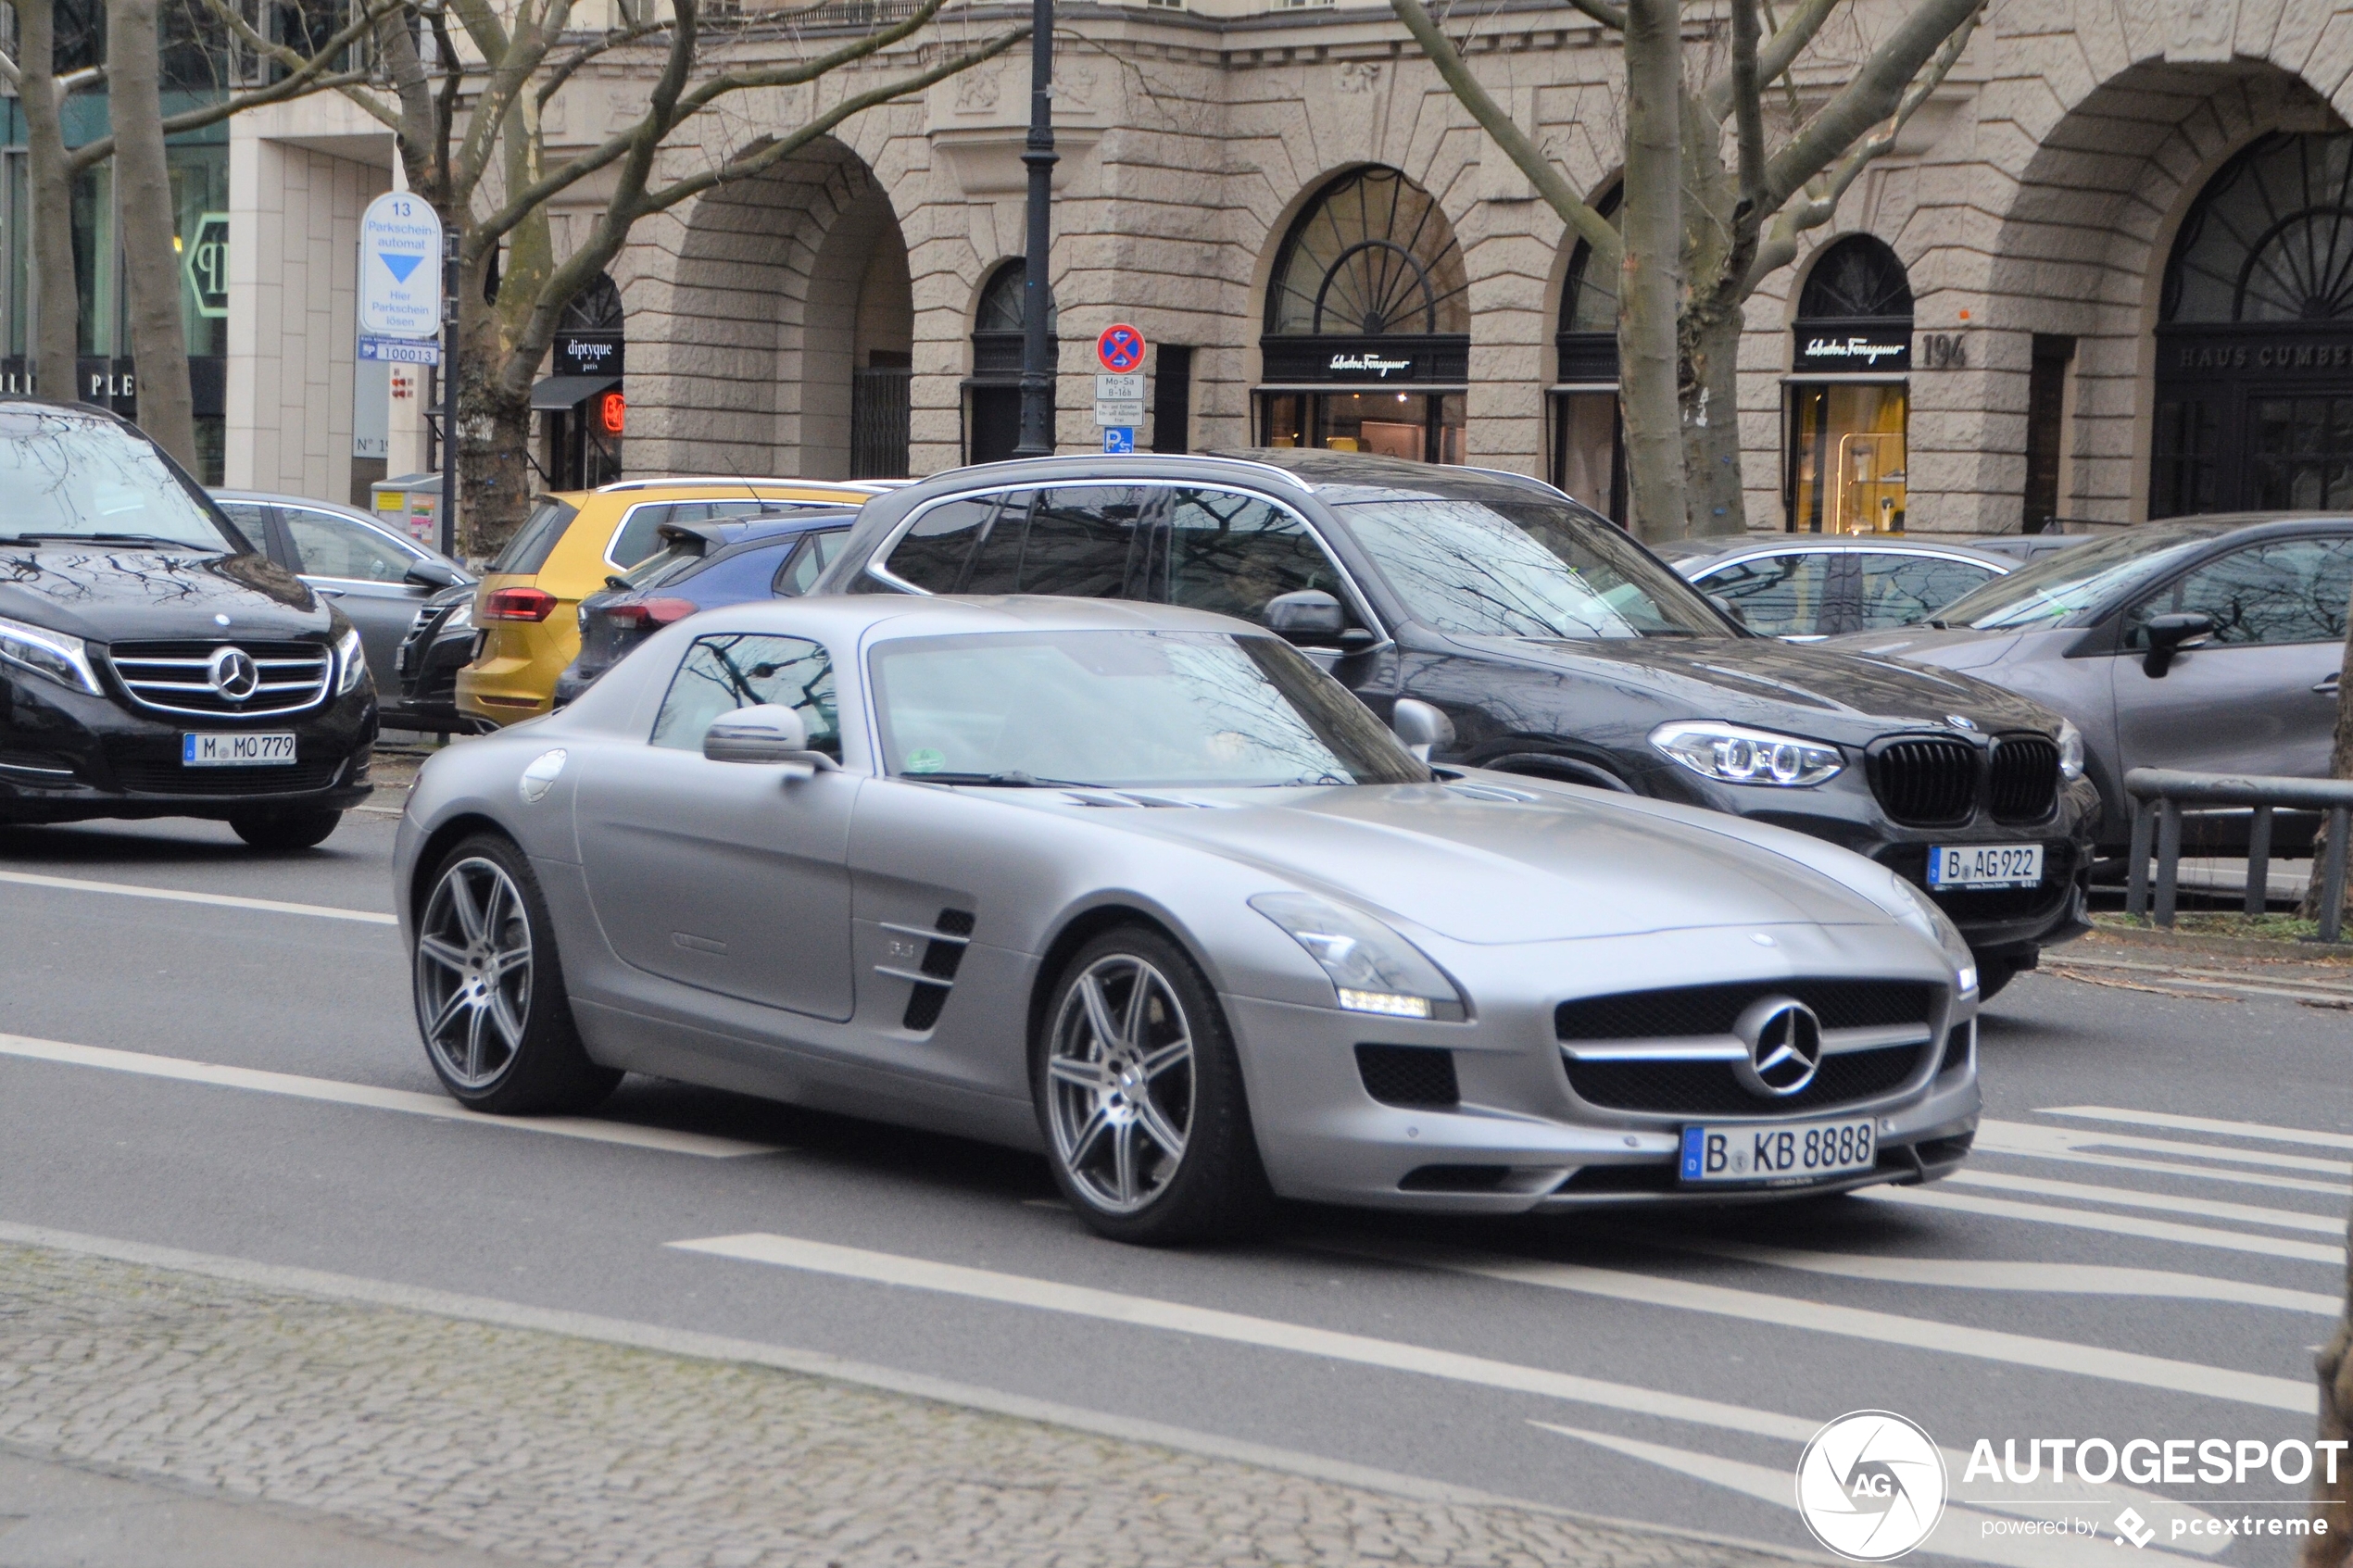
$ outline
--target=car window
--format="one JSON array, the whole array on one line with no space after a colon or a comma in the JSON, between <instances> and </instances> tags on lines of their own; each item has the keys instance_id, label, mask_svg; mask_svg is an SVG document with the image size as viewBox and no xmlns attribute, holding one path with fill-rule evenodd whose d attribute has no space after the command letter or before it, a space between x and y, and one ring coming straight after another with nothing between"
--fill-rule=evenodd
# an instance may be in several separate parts
<instances>
[{"instance_id":1,"label":"car window","mask_svg":"<svg viewBox=\"0 0 2353 1568\"><path fill-rule=\"evenodd\" d=\"M2211 641L2219 645L2271 645L2345 641L2348 594L2353 591L2353 537L2278 540L2233 550L2188 572L2127 611L2124 625L2124 646L2145 646L2144 629L2150 616L2174 612L2205 612L2217 621Z\"/></svg>"},{"instance_id":2,"label":"car window","mask_svg":"<svg viewBox=\"0 0 2353 1568\"><path fill-rule=\"evenodd\" d=\"M267 508L261 504L241 501L219 500L216 504L247 537L258 550L266 548L268 536L266 516Z\"/></svg>"},{"instance_id":3,"label":"car window","mask_svg":"<svg viewBox=\"0 0 2353 1568\"><path fill-rule=\"evenodd\" d=\"M1861 630L1878 630L1916 623L1997 575L1992 567L1969 561L1890 552L1862 552L1857 558L1861 574Z\"/></svg>"},{"instance_id":4,"label":"car window","mask_svg":"<svg viewBox=\"0 0 2353 1568\"><path fill-rule=\"evenodd\" d=\"M541 569L578 511L568 504L551 496L542 498L522 527L493 560L488 570L495 574L536 574Z\"/></svg>"},{"instance_id":5,"label":"car window","mask_svg":"<svg viewBox=\"0 0 2353 1568\"><path fill-rule=\"evenodd\" d=\"M381 583L402 581L415 558L376 532L338 516L312 509L282 507L279 513L295 554L296 570L308 575Z\"/></svg>"},{"instance_id":6,"label":"car window","mask_svg":"<svg viewBox=\"0 0 2353 1568\"><path fill-rule=\"evenodd\" d=\"M1763 635L1823 635L1839 629L1827 623L1829 590L1838 559L1831 551L1802 551L1756 558L1726 565L1695 580L1703 592L1722 596L1739 607L1749 629Z\"/></svg>"},{"instance_id":7,"label":"car window","mask_svg":"<svg viewBox=\"0 0 2353 1568\"><path fill-rule=\"evenodd\" d=\"M1990 630L2018 628L2061 621L2075 613L2115 600L2133 585L2149 581L2180 558L2203 551L2217 531L2214 524L2186 521L2146 524L2049 554L2011 573L1994 578L1935 613L1932 619L1941 625Z\"/></svg>"},{"instance_id":8,"label":"car window","mask_svg":"<svg viewBox=\"0 0 2353 1568\"><path fill-rule=\"evenodd\" d=\"M608 549L608 558L625 571L648 558L663 547L659 530L667 523L689 524L710 521L711 504L700 502L641 504L630 509Z\"/></svg>"},{"instance_id":9,"label":"car window","mask_svg":"<svg viewBox=\"0 0 2353 1568\"><path fill-rule=\"evenodd\" d=\"M759 633L717 633L698 637L686 651L658 714L650 738L653 746L699 751L709 723L723 714L744 707L775 704L797 709L807 725L811 748L838 759L840 754L834 678L829 656L821 645L804 638Z\"/></svg>"},{"instance_id":10,"label":"car window","mask_svg":"<svg viewBox=\"0 0 2353 1568\"><path fill-rule=\"evenodd\" d=\"M1348 601L1343 583L1317 541L1297 518L1262 498L1230 491L1185 488L1171 494L1165 515L1165 557L1160 597L1172 604L1257 621L1262 620L1267 602L1279 595L1317 588Z\"/></svg>"},{"instance_id":11,"label":"car window","mask_svg":"<svg viewBox=\"0 0 2353 1568\"><path fill-rule=\"evenodd\" d=\"M1031 509L1020 553L1017 593L1080 597L1115 597L1126 591L1131 566L1141 546L1138 534L1145 493L1134 486L1073 486L1044 491ZM984 545L984 558L996 553Z\"/></svg>"},{"instance_id":12,"label":"car window","mask_svg":"<svg viewBox=\"0 0 2353 1568\"><path fill-rule=\"evenodd\" d=\"M771 592L777 596L799 596L806 594L838 554L849 534L849 529L832 529L804 536L801 544L778 571L771 585Z\"/></svg>"},{"instance_id":13,"label":"car window","mask_svg":"<svg viewBox=\"0 0 2353 1568\"><path fill-rule=\"evenodd\" d=\"M932 594L957 593L975 546L999 510L1001 498L1026 509L1026 492L1009 497L988 496L954 498L935 506L923 513L889 554L884 568L906 583Z\"/></svg>"}]
</instances>

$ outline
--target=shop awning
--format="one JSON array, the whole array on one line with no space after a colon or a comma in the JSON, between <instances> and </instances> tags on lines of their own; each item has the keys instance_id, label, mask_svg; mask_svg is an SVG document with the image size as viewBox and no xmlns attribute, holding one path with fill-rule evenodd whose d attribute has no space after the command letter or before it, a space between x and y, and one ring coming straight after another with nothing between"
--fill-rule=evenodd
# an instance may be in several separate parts
<instances>
[{"instance_id":1,"label":"shop awning","mask_svg":"<svg viewBox=\"0 0 2353 1568\"><path fill-rule=\"evenodd\" d=\"M595 395L621 385L623 378L616 375L549 376L535 383L532 389L529 407L535 411L568 409Z\"/></svg>"}]
</instances>

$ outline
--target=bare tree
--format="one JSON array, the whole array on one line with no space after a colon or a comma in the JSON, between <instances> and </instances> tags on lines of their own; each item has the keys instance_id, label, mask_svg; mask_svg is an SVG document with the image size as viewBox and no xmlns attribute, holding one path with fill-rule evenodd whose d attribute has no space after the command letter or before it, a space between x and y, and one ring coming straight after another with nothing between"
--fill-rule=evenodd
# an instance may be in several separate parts
<instances>
[{"instance_id":1,"label":"bare tree","mask_svg":"<svg viewBox=\"0 0 2353 1568\"><path fill-rule=\"evenodd\" d=\"M1829 221L1862 169L1892 147L1904 126L1948 75L1974 31L1987 0L1911 0L1886 33L1810 112L1804 108L1796 82L1827 22L1857 0L1799 0L1785 20L1774 18L1766 0L1730 0L1730 47L1721 71L1695 74L1686 56L1688 23L1679 0L1567 0L1619 39L1626 73L1626 141L1620 234L1488 92L1421 0L1390 3L1453 94L1560 217L1592 247L1592 264L1618 277L1621 397L1636 528L1648 539L1743 531L1736 364L1744 304L1765 279L1797 257L1802 234Z\"/></svg>"}]
</instances>

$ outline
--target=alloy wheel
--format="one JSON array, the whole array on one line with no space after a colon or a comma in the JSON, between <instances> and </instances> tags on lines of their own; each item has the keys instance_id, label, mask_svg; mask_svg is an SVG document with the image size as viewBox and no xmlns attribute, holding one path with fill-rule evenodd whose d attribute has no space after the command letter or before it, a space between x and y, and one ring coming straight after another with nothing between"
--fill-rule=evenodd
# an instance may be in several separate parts
<instances>
[{"instance_id":1,"label":"alloy wheel","mask_svg":"<svg viewBox=\"0 0 2353 1568\"><path fill-rule=\"evenodd\" d=\"M421 923L416 953L416 989L421 1028L440 1069L457 1086L475 1090L492 1085L507 1071L522 1044L530 1006L534 970L532 935L522 895L507 871L488 859L472 857L450 865L434 888Z\"/></svg>"},{"instance_id":2,"label":"alloy wheel","mask_svg":"<svg viewBox=\"0 0 2353 1568\"><path fill-rule=\"evenodd\" d=\"M1063 1169L1090 1203L1106 1211L1126 1213L1144 1208L1172 1182L1181 1166L1193 1121L1195 1087L1193 1036L1179 998L1162 971L1133 954L1113 953L1089 965L1068 989L1051 1032L1046 1063L1051 1135Z\"/></svg>"}]
</instances>

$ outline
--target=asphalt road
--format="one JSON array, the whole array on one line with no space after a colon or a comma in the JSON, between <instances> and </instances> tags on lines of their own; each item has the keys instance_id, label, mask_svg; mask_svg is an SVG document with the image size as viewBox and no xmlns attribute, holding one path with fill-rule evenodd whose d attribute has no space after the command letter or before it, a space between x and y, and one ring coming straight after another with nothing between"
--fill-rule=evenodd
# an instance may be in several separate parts
<instances>
[{"instance_id":1,"label":"asphalt road","mask_svg":"<svg viewBox=\"0 0 2353 1568\"><path fill-rule=\"evenodd\" d=\"M1963 1471L1977 1440L2102 1439L2309 1439L2311 1350L2332 1331L2353 1163L2353 1013L2219 990L2215 999L2028 975L1991 1006L1981 1035L1989 1123L1969 1171L1928 1191L1696 1215L1462 1224L1297 1210L1277 1238L1249 1249L1166 1255L1097 1241L1059 1203L1040 1160L984 1147L633 1077L592 1122L555 1130L449 1115L415 1038L387 878L391 819L359 813L319 852L261 857L212 823L107 824L0 833L0 1221L814 1349L985 1388L1595 1513L1809 1549L1790 1481L1806 1433L1845 1411L1882 1408L1919 1421L1955 1461L1937 1551L1955 1561L2116 1563L2115 1517L2130 1505L2158 1532L2147 1547L2230 1562L2284 1562L2286 1540L2173 1534L2177 1522L2298 1517L2307 1488L2271 1476L2057 1492ZM2002 1520L2081 1519L2094 1534L2024 1538Z\"/></svg>"}]
</instances>

